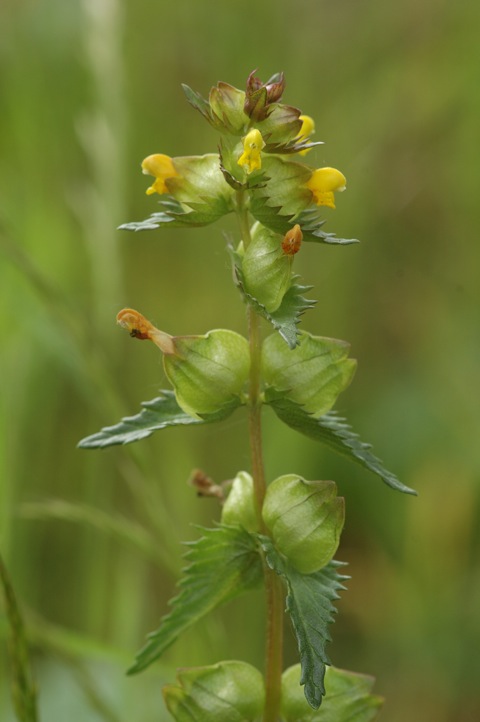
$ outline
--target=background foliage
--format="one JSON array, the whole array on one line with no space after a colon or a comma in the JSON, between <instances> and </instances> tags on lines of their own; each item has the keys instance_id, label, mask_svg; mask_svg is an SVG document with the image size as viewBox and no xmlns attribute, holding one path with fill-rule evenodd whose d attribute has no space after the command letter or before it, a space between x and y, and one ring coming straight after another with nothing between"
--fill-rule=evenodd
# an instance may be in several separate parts
<instances>
[{"instance_id":1,"label":"background foliage","mask_svg":"<svg viewBox=\"0 0 480 722\"><path fill-rule=\"evenodd\" d=\"M478 205L478 4L442 0L366 1L273 0L220 3L107 0L3 0L0 10L0 324L0 547L24 607L33 645L42 719L166 721L159 688L177 666L237 657L262 666L262 597L241 598L184 637L154 670L133 679L123 676L137 649L164 612L182 562L179 541L197 538L193 523L209 523L220 514L213 501L198 500L186 481L195 466L219 481L249 465L244 422L235 416L220 426L166 430L133 448L90 452L75 449L78 439L135 412L164 385L158 356L149 345L134 344L113 325L116 312L123 306L136 306L168 333L201 333L218 326L245 331L244 311L231 281L224 235L236 230L226 222L200 231L179 229L134 235L114 230L121 222L144 219L153 209L139 165L148 153L187 154L215 150L216 134L186 103L179 85L182 81L204 94L220 78L240 87L255 66L263 78L284 69L288 81L285 99L316 118L318 139L327 142L308 157L316 165L335 165L347 175L348 191L329 215L326 229L363 242L347 249L305 245L295 264L320 301L306 321L308 331L350 340L360 369L338 408L405 484L419 490L418 499L393 493L376 478L282 426L272 414L265 413L266 462L269 478L294 470L308 478L334 478L347 501L347 524L338 558L350 563L349 591L342 598L330 653L334 664L376 675L376 690L388 698L381 719L397 722L407 719L473 722L480 714L477 673L480 630L478 423L479 296ZM7 632L1 616L0 717L12 721L3 639ZM292 636L286 663L296 662Z\"/></svg>"}]
</instances>

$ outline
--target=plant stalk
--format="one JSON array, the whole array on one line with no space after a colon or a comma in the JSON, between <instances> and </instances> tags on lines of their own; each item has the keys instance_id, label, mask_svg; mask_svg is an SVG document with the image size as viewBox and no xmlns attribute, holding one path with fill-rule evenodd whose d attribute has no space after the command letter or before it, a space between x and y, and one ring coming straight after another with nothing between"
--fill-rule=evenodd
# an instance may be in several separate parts
<instances>
[{"instance_id":1,"label":"plant stalk","mask_svg":"<svg viewBox=\"0 0 480 722\"><path fill-rule=\"evenodd\" d=\"M281 689L281 678L283 666L283 639L284 591L281 579L264 561L264 571L266 594L267 623L266 634L265 686L266 694L263 722L278 722L280 713ZM261 419L262 408L260 363L261 357L260 318L253 307L248 305L248 320L250 355L249 406L249 438L257 517L262 533L267 533L261 513L266 490L266 484L263 457ZM244 247L247 248L251 240L249 218L243 191L237 191L237 213Z\"/></svg>"}]
</instances>

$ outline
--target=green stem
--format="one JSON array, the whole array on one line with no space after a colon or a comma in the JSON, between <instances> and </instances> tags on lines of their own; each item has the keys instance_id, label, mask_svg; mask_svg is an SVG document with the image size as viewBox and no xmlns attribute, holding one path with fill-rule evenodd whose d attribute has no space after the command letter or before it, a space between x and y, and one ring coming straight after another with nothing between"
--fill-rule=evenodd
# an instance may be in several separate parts
<instances>
[{"instance_id":1,"label":"green stem","mask_svg":"<svg viewBox=\"0 0 480 722\"><path fill-rule=\"evenodd\" d=\"M279 722L281 690L281 679L283 664L283 637L284 591L280 578L264 562L267 616L265 676L266 699L263 722ZM262 443L261 414L262 410L260 361L261 357L260 318L253 307L248 305L248 317L250 357L249 404L249 434L252 469L257 515L260 529L266 533L261 514L266 488ZM249 218L243 190L237 193L237 213L244 246L246 249L251 241Z\"/></svg>"}]
</instances>

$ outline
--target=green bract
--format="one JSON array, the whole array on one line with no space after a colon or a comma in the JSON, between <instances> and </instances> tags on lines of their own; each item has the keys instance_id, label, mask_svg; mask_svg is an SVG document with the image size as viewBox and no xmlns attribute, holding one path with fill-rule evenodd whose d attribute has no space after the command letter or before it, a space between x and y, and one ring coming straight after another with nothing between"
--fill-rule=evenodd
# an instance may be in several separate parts
<instances>
[{"instance_id":1,"label":"green bract","mask_svg":"<svg viewBox=\"0 0 480 722\"><path fill-rule=\"evenodd\" d=\"M306 481L293 473L279 477L268 486L262 510L263 519L272 536L277 549L282 552L296 569L303 574L310 574L324 567L333 557L337 549L344 522L344 499L336 496L337 488L333 481Z\"/></svg>"},{"instance_id":2,"label":"green bract","mask_svg":"<svg viewBox=\"0 0 480 722\"><path fill-rule=\"evenodd\" d=\"M177 722L259 722L263 711L265 696L263 678L260 672L249 664L238 661L224 661L210 666L180 670L178 674L178 686L170 685L163 688L164 698L168 709Z\"/></svg>"},{"instance_id":3,"label":"green bract","mask_svg":"<svg viewBox=\"0 0 480 722\"><path fill-rule=\"evenodd\" d=\"M291 272L293 257L285 254L281 247L282 237L257 223L252 227L251 241L243 256L242 267L245 291L250 294L269 312L275 311L280 305L286 292L290 288L292 280Z\"/></svg>"},{"instance_id":4,"label":"green bract","mask_svg":"<svg viewBox=\"0 0 480 722\"><path fill-rule=\"evenodd\" d=\"M299 345L293 349L289 349L278 334L274 334L265 339L262 350L262 370L265 383L304 408L308 412L317 417L323 415L332 408L338 396L350 383L356 368L356 361L347 357L350 346L347 342L329 338L314 336L306 332L299 332Z\"/></svg>"},{"instance_id":5,"label":"green bract","mask_svg":"<svg viewBox=\"0 0 480 722\"><path fill-rule=\"evenodd\" d=\"M164 370L174 389L178 404L185 412L197 418L203 415L215 413L223 408L242 404L242 392L249 373L250 360L248 344L245 338L232 331L220 329L211 331L203 336L181 336L172 338L176 352L164 356Z\"/></svg>"},{"instance_id":6,"label":"green bract","mask_svg":"<svg viewBox=\"0 0 480 722\"><path fill-rule=\"evenodd\" d=\"M200 156L182 156L174 158L174 163L178 176L167 179L166 184L169 192L176 200L194 210L199 206L211 206L218 211L218 216L233 210L233 190L226 182L219 165L219 155L213 153Z\"/></svg>"},{"instance_id":7,"label":"green bract","mask_svg":"<svg viewBox=\"0 0 480 722\"><path fill-rule=\"evenodd\" d=\"M248 126L249 118L244 112L245 92L244 92L224 82L220 82L215 86L211 88L208 101L186 85L182 86L189 103L201 113L206 120L217 130L222 133L227 133L235 135L242 135Z\"/></svg>"},{"instance_id":8,"label":"green bract","mask_svg":"<svg viewBox=\"0 0 480 722\"><path fill-rule=\"evenodd\" d=\"M222 509L221 522L227 525L238 525L249 531L253 532L258 531L258 521L255 506L253 480L251 475L244 471L240 471L233 481L231 489Z\"/></svg>"}]
</instances>

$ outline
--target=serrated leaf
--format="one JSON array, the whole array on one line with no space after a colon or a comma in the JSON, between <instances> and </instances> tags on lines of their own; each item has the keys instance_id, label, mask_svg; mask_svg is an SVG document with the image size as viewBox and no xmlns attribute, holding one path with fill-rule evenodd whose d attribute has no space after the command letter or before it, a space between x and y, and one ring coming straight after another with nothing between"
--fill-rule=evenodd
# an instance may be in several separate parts
<instances>
[{"instance_id":1,"label":"serrated leaf","mask_svg":"<svg viewBox=\"0 0 480 722\"><path fill-rule=\"evenodd\" d=\"M263 574L261 558L258 552L256 538L241 528L234 526L220 526L214 529L203 529L203 536L197 541L189 544L190 548L185 557L188 563L180 583L180 593L172 601L172 611L164 617L158 630L149 635L147 643L137 656L135 664L128 670L128 674L134 674L146 668L154 661L177 639L179 635L212 610L256 585L261 579Z\"/></svg>"},{"instance_id":2,"label":"serrated leaf","mask_svg":"<svg viewBox=\"0 0 480 722\"><path fill-rule=\"evenodd\" d=\"M371 451L371 445L361 441L358 435L354 433L344 418L338 416L336 412L330 412L321 417L317 418L306 412L301 406L270 389L266 389L265 400L273 409L279 418L286 424L295 430L317 441L323 442L338 453L345 456L378 476L391 488L404 493L416 495L416 491L406 486L392 473L386 470L381 462Z\"/></svg>"},{"instance_id":3,"label":"serrated leaf","mask_svg":"<svg viewBox=\"0 0 480 722\"><path fill-rule=\"evenodd\" d=\"M311 168L296 161L273 155L266 155L262 162L262 169L269 178L268 184L251 194L250 210L255 217L258 211L257 204L258 199L264 198L271 209L280 209L281 216L288 217L297 215L311 204L312 195L310 190L305 186L311 175Z\"/></svg>"},{"instance_id":4,"label":"serrated leaf","mask_svg":"<svg viewBox=\"0 0 480 722\"><path fill-rule=\"evenodd\" d=\"M232 404L225 407L214 414L210 414L200 419L194 418L182 410L176 400L174 392L170 390L162 390L160 396L150 401L142 402L143 410L137 415L123 418L119 423L113 426L104 427L101 431L85 438L79 442L78 447L86 449L102 448L114 445L122 445L134 442L150 436L154 431L173 426L209 423L221 420L232 413L239 404Z\"/></svg>"},{"instance_id":5,"label":"serrated leaf","mask_svg":"<svg viewBox=\"0 0 480 722\"><path fill-rule=\"evenodd\" d=\"M238 136L243 134L248 126L248 118L244 111L245 93L227 83L220 81L217 85L211 88L209 95L209 99L210 107L215 116L220 119L221 125L217 128L221 131L231 133Z\"/></svg>"},{"instance_id":6,"label":"serrated leaf","mask_svg":"<svg viewBox=\"0 0 480 722\"><path fill-rule=\"evenodd\" d=\"M299 276L293 276L292 283L289 289L285 294L279 307L273 312L269 312L255 297L248 293L245 289L240 257L233 248L229 248L234 266L234 275L236 284L246 301L253 306L258 313L270 323L280 334L291 349L295 348L298 343L298 331L297 327L304 312L315 305L317 301L304 298L303 293L307 292L313 287L298 284L294 281Z\"/></svg>"},{"instance_id":7,"label":"serrated leaf","mask_svg":"<svg viewBox=\"0 0 480 722\"><path fill-rule=\"evenodd\" d=\"M318 208L312 206L305 208L298 213L287 213L282 206L271 204L269 198L264 195L257 194L252 198L250 210L255 219L273 231L283 235L291 229L294 223L298 223L301 228L304 241L309 242L324 243L330 245L350 245L360 242L356 239L345 239L337 237L334 233L328 233L320 229L327 222L321 216Z\"/></svg>"},{"instance_id":8,"label":"serrated leaf","mask_svg":"<svg viewBox=\"0 0 480 722\"><path fill-rule=\"evenodd\" d=\"M282 152L282 148L292 141L299 133L302 126L302 122L299 118L302 111L294 107L279 103L271 106L268 116L257 124L266 144L265 148L265 152Z\"/></svg>"},{"instance_id":9,"label":"serrated leaf","mask_svg":"<svg viewBox=\"0 0 480 722\"><path fill-rule=\"evenodd\" d=\"M320 229L326 221L322 218L320 208L315 206L310 206L302 211L295 220L301 227L303 235L303 240L307 242L325 243L331 245L348 245L358 243L358 239L345 239L337 237L334 233L326 233Z\"/></svg>"},{"instance_id":10,"label":"serrated leaf","mask_svg":"<svg viewBox=\"0 0 480 722\"><path fill-rule=\"evenodd\" d=\"M217 119L212 114L209 102L206 100L198 93L185 84L182 84L182 88L186 97L188 102L192 105L192 107L199 111L204 118L214 127L217 128Z\"/></svg>"},{"instance_id":11,"label":"serrated leaf","mask_svg":"<svg viewBox=\"0 0 480 722\"><path fill-rule=\"evenodd\" d=\"M325 669L330 663L325 647L331 639L328 628L334 620L335 609L333 602L339 598L339 591L345 588L342 583L348 578L337 571L343 564L333 560L320 570L312 574L302 574L294 569L277 551L268 537L259 537L268 565L285 580L287 587L286 609L290 616L299 649L302 673L300 682L304 687L305 698L314 710L320 707L325 690L324 683Z\"/></svg>"}]
</instances>

